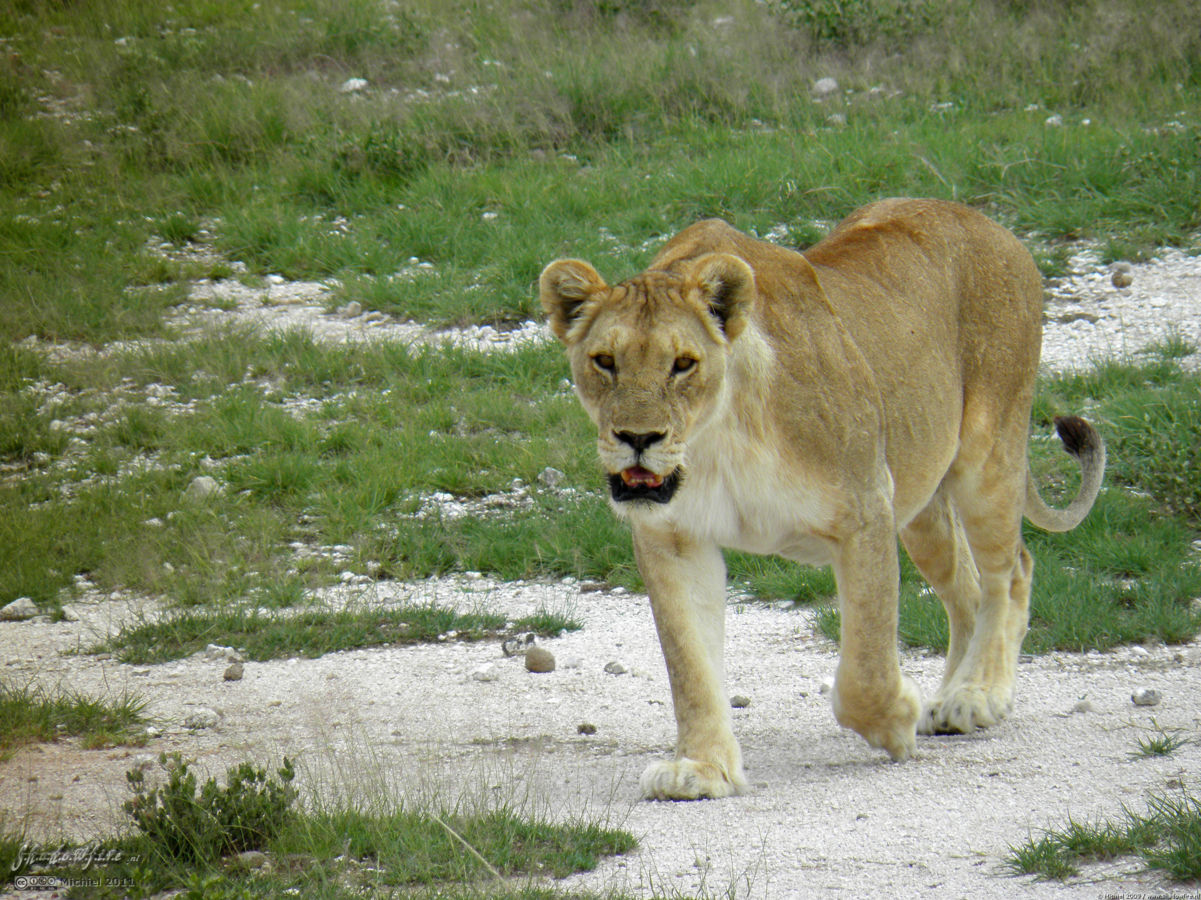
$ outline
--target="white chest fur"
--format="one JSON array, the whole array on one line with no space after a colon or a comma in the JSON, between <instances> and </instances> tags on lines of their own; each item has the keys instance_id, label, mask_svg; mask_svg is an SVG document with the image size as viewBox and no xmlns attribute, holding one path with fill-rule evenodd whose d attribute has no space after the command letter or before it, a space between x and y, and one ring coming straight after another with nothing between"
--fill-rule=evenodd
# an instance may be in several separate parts
<instances>
[{"instance_id":1,"label":"white chest fur","mask_svg":"<svg viewBox=\"0 0 1201 900\"><path fill-rule=\"evenodd\" d=\"M685 482L665 511L673 527L723 546L760 554L778 554L810 564L828 564L829 554L826 543L819 537L830 517L830 505L820 484L814 484L801 473L792 470L771 451L759 445L737 427L708 428L688 449Z\"/></svg>"}]
</instances>

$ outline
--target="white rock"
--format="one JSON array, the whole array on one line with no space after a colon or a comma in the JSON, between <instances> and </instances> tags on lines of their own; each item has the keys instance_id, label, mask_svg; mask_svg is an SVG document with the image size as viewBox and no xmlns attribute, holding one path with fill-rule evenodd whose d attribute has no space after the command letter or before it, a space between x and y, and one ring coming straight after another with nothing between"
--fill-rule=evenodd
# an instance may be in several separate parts
<instances>
[{"instance_id":1,"label":"white rock","mask_svg":"<svg viewBox=\"0 0 1201 900\"><path fill-rule=\"evenodd\" d=\"M350 78L343 82L339 89L343 93L354 93L362 91L366 89L368 85L367 79L357 78Z\"/></svg>"},{"instance_id":2,"label":"white rock","mask_svg":"<svg viewBox=\"0 0 1201 900\"><path fill-rule=\"evenodd\" d=\"M1064 123L1062 116L1058 114L1053 114L1045 119L1044 125L1048 127L1061 127Z\"/></svg>"},{"instance_id":3,"label":"white rock","mask_svg":"<svg viewBox=\"0 0 1201 900\"><path fill-rule=\"evenodd\" d=\"M360 303L356 301L350 301L338 310L338 314L342 317L348 319L357 317L362 314L362 307Z\"/></svg>"},{"instance_id":4,"label":"white rock","mask_svg":"<svg viewBox=\"0 0 1201 900\"><path fill-rule=\"evenodd\" d=\"M556 487L563 482L565 475L563 472L552 467L545 467L538 476L538 481L548 487Z\"/></svg>"},{"instance_id":5,"label":"white rock","mask_svg":"<svg viewBox=\"0 0 1201 900\"><path fill-rule=\"evenodd\" d=\"M1159 704L1162 698L1160 692L1153 688L1139 688L1134 691L1131 697L1133 704L1137 706L1155 706Z\"/></svg>"},{"instance_id":6,"label":"white rock","mask_svg":"<svg viewBox=\"0 0 1201 900\"><path fill-rule=\"evenodd\" d=\"M28 619L39 614L39 610L35 603L28 597L21 597L0 608L0 620L7 621L19 621Z\"/></svg>"},{"instance_id":7,"label":"white rock","mask_svg":"<svg viewBox=\"0 0 1201 900\"><path fill-rule=\"evenodd\" d=\"M834 679L830 677L822 678L819 689L821 694L828 694L833 690L834 684Z\"/></svg>"},{"instance_id":8,"label":"white rock","mask_svg":"<svg viewBox=\"0 0 1201 900\"><path fill-rule=\"evenodd\" d=\"M189 502L201 502L221 493L221 486L212 476L196 476L184 492L184 499Z\"/></svg>"},{"instance_id":9,"label":"white rock","mask_svg":"<svg viewBox=\"0 0 1201 900\"><path fill-rule=\"evenodd\" d=\"M494 682L500 677L496 667L493 663L485 663L475 668L471 673L471 678L476 681L481 682Z\"/></svg>"},{"instance_id":10,"label":"white rock","mask_svg":"<svg viewBox=\"0 0 1201 900\"><path fill-rule=\"evenodd\" d=\"M215 644L209 644L204 651L204 656L206 660L214 662L242 662L243 660L240 654L232 647L227 647Z\"/></svg>"},{"instance_id":11,"label":"white rock","mask_svg":"<svg viewBox=\"0 0 1201 900\"><path fill-rule=\"evenodd\" d=\"M839 91L839 83L833 77L823 77L815 82L812 89L813 93L819 97L826 97Z\"/></svg>"}]
</instances>

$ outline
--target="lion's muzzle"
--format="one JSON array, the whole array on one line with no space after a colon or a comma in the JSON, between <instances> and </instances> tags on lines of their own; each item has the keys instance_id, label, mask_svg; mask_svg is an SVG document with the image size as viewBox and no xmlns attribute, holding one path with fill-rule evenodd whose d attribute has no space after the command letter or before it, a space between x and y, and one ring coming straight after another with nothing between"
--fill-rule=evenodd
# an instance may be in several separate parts
<instances>
[{"instance_id":1,"label":"lion's muzzle","mask_svg":"<svg viewBox=\"0 0 1201 900\"><path fill-rule=\"evenodd\" d=\"M663 504L671 501L680 483L682 471L678 468L666 476L660 476L640 466L632 466L617 474L610 474L609 479L611 495L615 502L646 501Z\"/></svg>"}]
</instances>

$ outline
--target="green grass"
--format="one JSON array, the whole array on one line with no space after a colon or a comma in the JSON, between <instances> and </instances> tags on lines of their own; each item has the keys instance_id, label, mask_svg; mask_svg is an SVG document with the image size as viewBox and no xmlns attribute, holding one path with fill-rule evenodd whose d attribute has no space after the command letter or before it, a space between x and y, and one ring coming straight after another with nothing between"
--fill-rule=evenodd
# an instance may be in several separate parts
<instances>
[{"instance_id":1,"label":"green grass","mask_svg":"<svg viewBox=\"0 0 1201 900\"><path fill-rule=\"evenodd\" d=\"M1129 856L1140 856L1148 868L1160 870L1172 881L1189 882L1201 878L1201 800L1184 790L1172 795L1152 795L1148 801L1148 812L1142 815L1124 808L1122 820L1088 823L1071 820L1064 829L1049 829L1037 838L1032 836L1024 843L1010 848L1006 863L1014 874L1034 875L1040 879L1064 880L1078 875L1083 864Z\"/></svg>"},{"instance_id":2,"label":"green grass","mask_svg":"<svg viewBox=\"0 0 1201 900\"><path fill-rule=\"evenodd\" d=\"M12 513L0 523L0 596L30 596L51 610L81 572L99 586L161 595L172 606L195 611L147 633L152 643L168 633L182 646L242 642L246 617L265 635L274 631L240 605L288 610L295 629L313 591L349 572L376 578L416 578L478 570L505 579L571 576L639 588L627 531L609 512L595 466L592 427L561 383L567 372L558 348L547 345L493 357L460 351L418 352L385 344L352 348L321 344L302 332L263 337L232 331L191 345L164 345L119 353L97 362L37 363L41 380L63 386L51 402L28 381L12 396L44 422L46 435L65 437L48 422L90 420L92 432L41 450L41 463L12 452L7 458L26 467L25 478L0 486ZM1027 651L1102 649L1126 642L1188 640L1201 626L1192 598L1201 593L1201 573L1188 554L1196 532L1196 466L1191 462L1198 378L1179 369L1182 347L1167 347L1145 363L1108 363L1089 373L1049 380L1041 386L1034 417L1038 427L1059 412L1090 408L1110 444L1111 483L1084 524L1067 536L1026 531L1038 564ZM759 596L821 603L836 595L830 572L731 552L730 577ZM903 559L900 634L908 645L946 648L945 616L916 571ZM1072 464L1054 443L1033 443L1034 464L1049 497L1074 491ZM199 474L215 475L223 492L200 504L183 501L185 487ZM472 515L452 516L428 504L438 491L477 505ZM548 464L566 473L559 490L544 488L537 476ZM345 646L361 646L360 624L332 631ZM285 653L314 652L316 646L299 637ZM822 613L822 629L836 635L836 612ZM149 406L152 384L171 404ZM374 640L395 638L386 628Z\"/></svg>"},{"instance_id":3,"label":"green grass","mask_svg":"<svg viewBox=\"0 0 1201 900\"><path fill-rule=\"evenodd\" d=\"M5 681L0 683L0 761L8 758L24 745L37 742L53 742L67 737L78 738L84 748L95 749L121 745L138 745L145 742L144 701L133 695L126 695L110 700L89 697L71 690L51 692L32 685L16 685Z\"/></svg>"},{"instance_id":4,"label":"green grass","mask_svg":"<svg viewBox=\"0 0 1201 900\"><path fill-rule=\"evenodd\" d=\"M545 261L569 251L621 270L646 258L643 243L703 215L721 214L761 231L784 222L802 241L862 202L887 194L932 194L974 202L1046 244L1039 257L1053 261L1055 241L1091 235L1128 255L1188 240L1198 226L1198 44L1188 0L1161 3L1151 18L1130 0L1087 0L1067 11L1007 3L703 3L645 0L593 6L541 0L529 6L418 2L389 10L367 0L260 3L249 18L243 3L184 0L171 7L106 0L85 8L18 2L0 13L0 30L11 47L0 111L0 334L99 341L161 331L162 312L183 297L180 290L128 291L130 284L173 284L189 269L156 263L147 243L182 246L199 238L260 274L340 279L342 298L430 322L519 320L535 312L532 285ZM844 89L820 104L810 96L814 80L834 73ZM350 75L366 79L368 88L349 96L341 87ZM1063 129L1043 124L1050 111L1064 116ZM410 278L414 256L433 268Z\"/></svg>"},{"instance_id":5,"label":"green grass","mask_svg":"<svg viewBox=\"0 0 1201 900\"><path fill-rule=\"evenodd\" d=\"M402 896L503 897L551 900L568 896L537 881L548 876L556 878L595 868L602 857L630 852L637 844L631 835L594 821L577 820L554 824L511 807L410 809L376 799L372 809L314 803L299 805L294 763L286 759L275 773L246 762L229 769L222 784L212 777L200 784L191 762L176 754L161 754L159 761L165 777L149 779L140 768L127 773L132 797L123 805L131 828L120 836L103 839L84 848L28 845L18 841L0 843L0 873L16 875L18 854L35 861L22 871L46 869L55 876L87 878L95 886L77 889L82 897L146 896L166 890L183 890L183 897L233 898L299 895L307 897ZM85 867L68 864L41 868L36 861L56 851L60 859L90 856L99 861ZM237 860L238 854L252 851L264 854L265 865L253 869Z\"/></svg>"},{"instance_id":6,"label":"green grass","mask_svg":"<svg viewBox=\"0 0 1201 900\"><path fill-rule=\"evenodd\" d=\"M121 629L117 634L93 648L91 652L114 652L122 662L134 664L159 663L188 656L217 641L238 647L247 659L258 661L297 656L316 657L331 651L383 645L401 645L437 641L453 634L455 640L474 641L498 636L509 631L532 631L542 636L557 636L562 629L575 630L580 626L567 617L549 613L507 621L503 616L486 613L459 614L431 604L398 609L317 611L302 611L292 615L271 615L238 607L226 610L193 610L170 615L161 621Z\"/></svg>"},{"instance_id":7,"label":"green grass","mask_svg":"<svg viewBox=\"0 0 1201 900\"><path fill-rule=\"evenodd\" d=\"M39 464L14 451L7 458L25 465L25 478L0 484L0 497L14 513L0 524L9 541L1 551L0 595L27 596L51 604L81 571L101 585L161 593L185 606L290 584L314 585L340 574L342 563L294 558L287 545L298 540L318 547L357 543L348 567L363 574L371 561L394 574L426 574L451 568L474 555L447 532L436 544L440 566L410 552L397 535L434 526L415 518L423 497L438 491L476 498L510 490L514 477L529 485L533 508L522 513L531 522L578 500L537 489L537 474L548 465L561 469L574 484L592 475L582 415L558 385L566 369L549 347L495 359L463 353L414 353L393 345L356 349L323 346L298 333L263 340L229 333L195 346L138 351L91 366L68 364L46 374L68 390L69 398L38 413L41 396L27 386L15 399L46 421L93 417L95 430L74 446L64 438ZM193 477L216 474L224 492L201 505L181 499ZM193 406L175 411L146 406L151 383L172 389L174 402ZM527 556L507 566L462 566L528 576L547 571ZM486 525L463 522L450 531L488 531L465 542L493 541L501 527L485 518ZM297 395L316 399L313 411L289 412L282 402ZM565 537L545 551L561 558L572 554ZM113 391L122 391L133 405L112 409ZM239 384L249 371L256 382Z\"/></svg>"},{"instance_id":8,"label":"green grass","mask_svg":"<svg viewBox=\"0 0 1201 900\"><path fill-rule=\"evenodd\" d=\"M1132 758L1147 758L1169 756L1184 745L1190 743L1190 739L1181 734L1182 729L1165 730L1152 718L1154 733L1138 739L1138 750L1132 754Z\"/></svg>"}]
</instances>

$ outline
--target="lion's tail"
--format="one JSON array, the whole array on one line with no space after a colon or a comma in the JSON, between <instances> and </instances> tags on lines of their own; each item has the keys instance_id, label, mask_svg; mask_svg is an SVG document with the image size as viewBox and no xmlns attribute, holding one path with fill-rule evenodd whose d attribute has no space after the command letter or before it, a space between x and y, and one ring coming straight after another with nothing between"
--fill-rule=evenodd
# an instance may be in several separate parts
<instances>
[{"instance_id":1,"label":"lion's tail","mask_svg":"<svg viewBox=\"0 0 1201 900\"><path fill-rule=\"evenodd\" d=\"M1024 516L1036 526L1046 531L1061 532L1073 529L1083 520L1094 504L1101 487L1106 461L1106 449L1103 441L1093 426L1082 418L1074 416L1056 417L1054 424L1066 452L1075 457L1081 468L1081 484L1077 495L1065 509L1050 508L1039 494L1032 475L1028 469Z\"/></svg>"}]
</instances>

